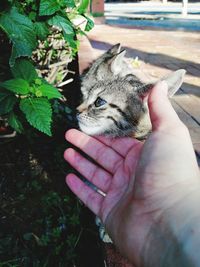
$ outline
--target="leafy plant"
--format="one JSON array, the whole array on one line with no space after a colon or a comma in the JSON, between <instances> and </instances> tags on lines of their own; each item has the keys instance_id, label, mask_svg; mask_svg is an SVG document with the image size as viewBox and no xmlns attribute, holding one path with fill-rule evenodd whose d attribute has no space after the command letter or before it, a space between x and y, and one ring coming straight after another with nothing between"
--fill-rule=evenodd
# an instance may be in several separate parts
<instances>
[{"instance_id":1,"label":"leafy plant","mask_svg":"<svg viewBox=\"0 0 200 267\"><path fill-rule=\"evenodd\" d=\"M49 84L45 79L45 76L37 65L37 57L35 57L35 51L39 51L39 57L42 61L45 56L46 52L40 50L41 43L46 50L52 50L52 58L56 58L57 51L49 45L48 36L52 36L56 35L57 40L63 40L67 47L68 54L71 58L78 52L78 47L77 34L82 34L92 28L94 24L90 17L86 14L89 3L89 0L42 0L38 1L30 0L4 0L0 13L0 27L11 45L9 52L10 53L8 65L11 71L2 71L10 74L0 82L0 116L7 118L9 125L14 128L17 132L22 133L27 124L23 121L26 119L30 125L42 132L50 136L52 135L51 129L53 108L53 100L62 98L61 94L53 84Z\"/></svg>"},{"instance_id":2,"label":"leafy plant","mask_svg":"<svg viewBox=\"0 0 200 267\"><path fill-rule=\"evenodd\" d=\"M51 75L55 65L62 63L66 65L77 53L79 43L75 37L79 34L84 34L93 27L93 21L87 13L89 0L2 0L0 6L0 121L5 120L19 133L26 132L26 138L20 134L10 142L2 142L2 149L0 150L1 164L0 172L2 188L0 227L0 266L5 267L16 266L61 266L83 266L78 254L79 246L84 248L84 226L80 223L82 212L82 204L68 191L64 185L63 175L70 170L63 158L63 150L67 147L65 142L61 137L58 125L62 120L70 122L71 112L65 101L61 91L56 88L63 80L67 73L67 67L58 68L55 75ZM39 136L30 130L34 128L48 135L52 135L52 118L57 127L57 133L51 140L44 138L31 138Z\"/></svg>"}]
</instances>

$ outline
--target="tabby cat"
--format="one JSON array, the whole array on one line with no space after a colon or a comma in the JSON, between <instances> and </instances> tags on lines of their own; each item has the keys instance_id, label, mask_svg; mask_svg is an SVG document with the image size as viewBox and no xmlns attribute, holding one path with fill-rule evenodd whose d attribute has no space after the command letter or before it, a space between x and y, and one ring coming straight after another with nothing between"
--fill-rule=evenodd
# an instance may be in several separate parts
<instances>
[{"instance_id":1,"label":"tabby cat","mask_svg":"<svg viewBox=\"0 0 200 267\"><path fill-rule=\"evenodd\" d=\"M79 126L82 131L90 135L105 135L113 137L129 136L133 136L140 139L145 137L151 129L151 126L147 104L145 99L148 94L157 81L144 82L141 77L140 73L135 70L125 58L125 50L120 50L120 44L117 44L97 59L94 62L88 70L86 70L82 77L81 89L83 96L82 104L77 108L78 112L77 117ZM178 70L161 79L167 82L169 89L169 97L173 96L182 84L185 70Z\"/></svg>"},{"instance_id":2,"label":"tabby cat","mask_svg":"<svg viewBox=\"0 0 200 267\"><path fill-rule=\"evenodd\" d=\"M79 126L82 131L90 135L105 135L113 137L129 136L133 136L139 139L143 139L147 136L151 129L151 126L146 97L152 88L158 81L146 81L146 77L132 66L125 58L125 50L120 51L120 44L117 44L97 59L83 74L82 79L81 89L83 96L82 104L77 108L78 112L77 117ZM169 98L173 96L182 84L185 70L178 70L161 79L166 81L168 85L168 92ZM96 223L99 228L100 238L107 243L112 242L99 218L96 216Z\"/></svg>"}]
</instances>

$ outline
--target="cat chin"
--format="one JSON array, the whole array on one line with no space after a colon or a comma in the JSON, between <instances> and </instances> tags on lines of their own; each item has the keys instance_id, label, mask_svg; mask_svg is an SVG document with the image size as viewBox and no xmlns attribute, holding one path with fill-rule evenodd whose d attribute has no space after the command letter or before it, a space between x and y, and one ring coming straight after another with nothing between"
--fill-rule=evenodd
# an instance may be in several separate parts
<instances>
[{"instance_id":1,"label":"cat chin","mask_svg":"<svg viewBox=\"0 0 200 267\"><path fill-rule=\"evenodd\" d=\"M102 135L104 133L101 128L97 126L95 127L96 126L89 127L84 125L80 123L79 122L79 127L81 131L87 134L92 136L95 135Z\"/></svg>"}]
</instances>

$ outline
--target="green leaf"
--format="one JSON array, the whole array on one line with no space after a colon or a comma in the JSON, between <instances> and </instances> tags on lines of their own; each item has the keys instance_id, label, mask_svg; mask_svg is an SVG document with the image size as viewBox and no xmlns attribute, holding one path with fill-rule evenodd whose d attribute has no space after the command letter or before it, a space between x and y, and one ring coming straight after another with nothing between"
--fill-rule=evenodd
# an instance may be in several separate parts
<instances>
[{"instance_id":1,"label":"green leaf","mask_svg":"<svg viewBox=\"0 0 200 267\"><path fill-rule=\"evenodd\" d=\"M45 40L49 33L49 30L46 24L47 23L41 22L35 22L34 25L36 32L36 34L40 40Z\"/></svg>"},{"instance_id":2,"label":"green leaf","mask_svg":"<svg viewBox=\"0 0 200 267\"><path fill-rule=\"evenodd\" d=\"M25 98L20 101L20 108L25 115L27 120L30 124L31 125L40 131L50 136L52 136L51 131L52 111L51 106L49 102L46 98Z\"/></svg>"},{"instance_id":3,"label":"green leaf","mask_svg":"<svg viewBox=\"0 0 200 267\"><path fill-rule=\"evenodd\" d=\"M78 42L78 40L74 40L74 35L70 34L65 34L64 32L63 36L64 34L64 39L68 42L71 48L75 50L75 52L77 52Z\"/></svg>"},{"instance_id":4,"label":"green leaf","mask_svg":"<svg viewBox=\"0 0 200 267\"><path fill-rule=\"evenodd\" d=\"M86 16L84 17L87 19L87 23L85 29L85 31L90 31L94 26L94 21L90 18Z\"/></svg>"},{"instance_id":5,"label":"green leaf","mask_svg":"<svg viewBox=\"0 0 200 267\"><path fill-rule=\"evenodd\" d=\"M42 85L42 79L40 78L38 78L35 80L35 84L38 85ZM44 79L44 81L45 81L45 80Z\"/></svg>"},{"instance_id":6,"label":"green leaf","mask_svg":"<svg viewBox=\"0 0 200 267\"><path fill-rule=\"evenodd\" d=\"M42 93L42 96L44 96L48 98L49 99L58 98L62 97L62 96L58 90L51 85L49 84L44 83L44 85L43 83L40 87L36 88Z\"/></svg>"},{"instance_id":7,"label":"green leaf","mask_svg":"<svg viewBox=\"0 0 200 267\"><path fill-rule=\"evenodd\" d=\"M63 17L59 15L57 15L53 17L47 22L51 25L56 26L62 30L66 34L72 34L74 37L74 31L72 26L69 20L68 19Z\"/></svg>"},{"instance_id":8,"label":"green leaf","mask_svg":"<svg viewBox=\"0 0 200 267\"><path fill-rule=\"evenodd\" d=\"M62 29L65 34L73 34L74 32L72 27L70 23L66 20L65 22L63 21L64 22L60 22L60 25Z\"/></svg>"},{"instance_id":9,"label":"green leaf","mask_svg":"<svg viewBox=\"0 0 200 267\"><path fill-rule=\"evenodd\" d=\"M75 1L73 0L62 0L60 1L62 6L69 7L75 8L73 7L77 6L75 5Z\"/></svg>"},{"instance_id":10,"label":"green leaf","mask_svg":"<svg viewBox=\"0 0 200 267\"><path fill-rule=\"evenodd\" d=\"M29 17L31 21L35 21L37 17L37 13L35 11L31 11L28 15L28 17Z\"/></svg>"},{"instance_id":11,"label":"green leaf","mask_svg":"<svg viewBox=\"0 0 200 267\"><path fill-rule=\"evenodd\" d=\"M64 39L68 42L71 48L76 50L77 48L77 43L74 39L75 37L75 33L71 23L68 19L58 15L56 16L55 16L48 21L49 24L52 25L56 26L62 30L63 32Z\"/></svg>"},{"instance_id":12,"label":"green leaf","mask_svg":"<svg viewBox=\"0 0 200 267\"><path fill-rule=\"evenodd\" d=\"M13 108L17 101L17 98L13 94L8 91L1 89L0 90L0 115L3 115L9 113Z\"/></svg>"},{"instance_id":13,"label":"green leaf","mask_svg":"<svg viewBox=\"0 0 200 267\"><path fill-rule=\"evenodd\" d=\"M35 96L38 97L42 97L43 95L41 91L37 89L35 91Z\"/></svg>"},{"instance_id":14,"label":"green leaf","mask_svg":"<svg viewBox=\"0 0 200 267\"><path fill-rule=\"evenodd\" d=\"M38 78L38 75L34 67L30 61L28 59L20 58L21 59L17 59L14 66L11 69L12 73L15 78L20 78L25 80L29 82L31 82Z\"/></svg>"},{"instance_id":15,"label":"green leaf","mask_svg":"<svg viewBox=\"0 0 200 267\"><path fill-rule=\"evenodd\" d=\"M81 3L78 9L78 11L81 15L82 14L86 12L90 2L90 0L81 0Z\"/></svg>"},{"instance_id":16,"label":"green leaf","mask_svg":"<svg viewBox=\"0 0 200 267\"><path fill-rule=\"evenodd\" d=\"M33 24L29 18L19 13L15 7L13 7L9 12L3 13L0 16L0 26L6 33L13 44L12 51L9 63L10 63L10 66L13 66L15 62L16 58L20 57L21 56L29 56L29 58L32 54L32 51L36 48L37 42Z\"/></svg>"},{"instance_id":17,"label":"green leaf","mask_svg":"<svg viewBox=\"0 0 200 267\"><path fill-rule=\"evenodd\" d=\"M39 11L39 15L42 16L52 15L59 10L60 10L60 6L57 1L53 0L41 0L40 3Z\"/></svg>"},{"instance_id":18,"label":"green leaf","mask_svg":"<svg viewBox=\"0 0 200 267\"><path fill-rule=\"evenodd\" d=\"M28 94L30 90L29 85L27 81L19 78L10 80L0 83L0 87L1 86L6 89L13 92L14 93L24 95Z\"/></svg>"},{"instance_id":19,"label":"green leaf","mask_svg":"<svg viewBox=\"0 0 200 267\"><path fill-rule=\"evenodd\" d=\"M8 122L11 127L19 133L22 133L23 131L23 127L20 121L17 116L17 115L12 112L11 112L8 117Z\"/></svg>"}]
</instances>

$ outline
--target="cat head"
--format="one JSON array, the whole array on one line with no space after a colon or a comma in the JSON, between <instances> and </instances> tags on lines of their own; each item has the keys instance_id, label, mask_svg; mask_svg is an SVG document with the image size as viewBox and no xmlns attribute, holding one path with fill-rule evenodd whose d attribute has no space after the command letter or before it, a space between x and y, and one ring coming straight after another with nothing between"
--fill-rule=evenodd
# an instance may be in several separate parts
<instances>
[{"instance_id":1,"label":"cat head","mask_svg":"<svg viewBox=\"0 0 200 267\"><path fill-rule=\"evenodd\" d=\"M117 76L122 77L126 76L128 74L132 71L132 69L129 65L125 59L126 50L121 50L121 44L117 44L112 47L106 52L94 61L89 68L84 71L82 76L81 79L81 89L84 98L87 97L89 89L94 86L94 84L100 81L109 80L110 80Z\"/></svg>"},{"instance_id":2,"label":"cat head","mask_svg":"<svg viewBox=\"0 0 200 267\"><path fill-rule=\"evenodd\" d=\"M131 133L141 131L138 128L141 120L147 111L145 107L146 106L144 102L145 96L149 94L154 85L153 83L145 84L141 82L132 74L129 74L124 77L116 77L116 79L100 81L92 86L87 97L77 109L78 113L77 117L79 126L82 131L90 135L99 135L120 136L127 136ZM179 70L161 79L166 81L168 85L170 97L178 90L182 83L185 72L184 70Z\"/></svg>"}]
</instances>

